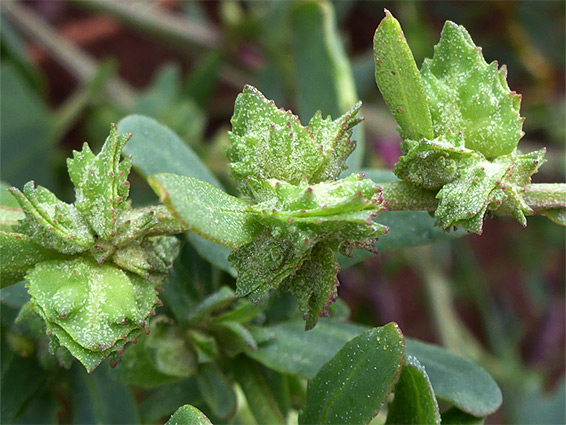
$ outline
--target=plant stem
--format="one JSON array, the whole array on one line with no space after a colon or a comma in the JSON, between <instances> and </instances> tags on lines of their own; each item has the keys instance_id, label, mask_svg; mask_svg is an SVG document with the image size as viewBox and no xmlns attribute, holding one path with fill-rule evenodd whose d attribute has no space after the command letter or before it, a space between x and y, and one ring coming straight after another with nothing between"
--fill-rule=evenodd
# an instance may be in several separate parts
<instances>
[{"instance_id":1,"label":"plant stem","mask_svg":"<svg viewBox=\"0 0 566 425\"><path fill-rule=\"evenodd\" d=\"M70 42L57 33L53 28L25 7L13 0L5 0L1 2L2 10L11 21L23 31L38 42L68 70L76 78L83 83L91 81L97 73L98 65L95 59L76 47ZM130 86L119 78L114 77L107 83L106 88L108 95L124 108L128 108L133 104L135 96Z\"/></svg>"},{"instance_id":2,"label":"plant stem","mask_svg":"<svg viewBox=\"0 0 566 425\"><path fill-rule=\"evenodd\" d=\"M407 182L392 182L388 183L376 183L382 188L384 200L388 202L388 211L434 211L438 205L438 201L435 197L435 191L427 190L419 188ZM523 196L525 201L533 210L536 213L551 209L559 209L566 208L566 183L554 183L550 184L544 183L542 184L531 184L526 186Z\"/></svg>"},{"instance_id":3,"label":"plant stem","mask_svg":"<svg viewBox=\"0 0 566 425\"><path fill-rule=\"evenodd\" d=\"M543 184L532 184L525 187L525 191L523 195L524 199L527 203L535 212L550 209L566 208L566 183L545 183Z\"/></svg>"}]
</instances>

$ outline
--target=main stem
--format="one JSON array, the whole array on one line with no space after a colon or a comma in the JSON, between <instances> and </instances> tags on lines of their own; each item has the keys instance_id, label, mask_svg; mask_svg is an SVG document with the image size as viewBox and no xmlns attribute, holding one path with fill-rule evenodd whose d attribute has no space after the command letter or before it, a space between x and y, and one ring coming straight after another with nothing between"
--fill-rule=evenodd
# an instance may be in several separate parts
<instances>
[{"instance_id":1,"label":"main stem","mask_svg":"<svg viewBox=\"0 0 566 425\"><path fill-rule=\"evenodd\" d=\"M384 201L388 202L388 211L434 211L438 205L438 201L435 197L436 192L421 189L407 182L391 182L389 183L377 183L382 189ZM566 184L532 184L525 187L524 198L535 214L557 209L566 209ZM189 227L173 216L169 210L163 205L141 208L148 211L152 211L159 223L150 230L149 235L162 235L189 232Z\"/></svg>"},{"instance_id":2,"label":"main stem","mask_svg":"<svg viewBox=\"0 0 566 425\"><path fill-rule=\"evenodd\" d=\"M390 183L376 183L382 188L384 200L388 202L388 211L434 211L438 206L438 200L435 198L436 192L419 188L407 182L392 182ZM523 198L528 205L537 213L552 209L561 209L566 208L566 183L544 183L542 184L531 184L526 186L523 194Z\"/></svg>"}]
</instances>

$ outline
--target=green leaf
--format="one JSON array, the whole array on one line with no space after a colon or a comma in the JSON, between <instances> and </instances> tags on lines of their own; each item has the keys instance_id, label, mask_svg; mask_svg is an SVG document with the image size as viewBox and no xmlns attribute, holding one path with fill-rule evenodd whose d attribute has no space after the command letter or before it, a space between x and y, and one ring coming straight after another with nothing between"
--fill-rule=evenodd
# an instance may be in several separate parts
<instances>
[{"instance_id":1,"label":"green leaf","mask_svg":"<svg viewBox=\"0 0 566 425\"><path fill-rule=\"evenodd\" d=\"M179 67L171 64L167 64L160 69L148 88L138 97L134 108L137 113L148 116L159 116L171 106L177 102L181 89L181 73Z\"/></svg>"},{"instance_id":2,"label":"green leaf","mask_svg":"<svg viewBox=\"0 0 566 425\"><path fill-rule=\"evenodd\" d=\"M192 311L188 317L188 321L193 324L202 320L205 316L210 314L216 310L225 307L234 302L236 298L234 292L228 286L223 286L217 291L211 294L206 298Z\"/></svg>"},{"instance_id":3,"label":"green leaf","mask_svg":"<svg viewBox=\"0 0 566 425\"><path fill-rule=\"evenodd\" d=\"M305 332L303 321L282 322L276 325L265 327L250 327L250 332L258 343L258 349L254 351L249 351L245 354L269 368L277 371L310 379L314 377L322 365L332 358L348 341L366 331L368 327L328 320L323 318L313 330Z\"/></svg>"},{"instance_id":4,"label":"green leaf","mask_svg":"<svg viewBox=\"0 0 566 425\"><path fill-rule=\"evenodd\" d=\"M315 377L308 382L306 408L299 418L299 424L369 423L377 414L386 400L401 370L404 352L404 343L402 334L396 324L392 323L382 327L369 330L349 342L329 361L323 365Z\"/></svg>"},{"instance_id":5,"label":"green leaf","mask_svg":"<svg viewBox=\"0 0 566 425\"><path fill-rule=\"evenodd\" d=\"M358 100L352 70L338 30L334 14L333 5L327 1L303 1L293 4L290 10L290 15L292 30L293 52L295 61L297 89L296 99L298 110L301 116L306 117L315 115L322 116L317 111L333 116L338 116L346 112ZM359 125L354 129L353 138L356 142L356 149L347 161L348 166L356 170L361 167L365 151L365 144L363 126Z\"/></svg>"},{"instance_id":6,"label":"green leaf","mask_svg":"<svg viewBox=\"0 0 566 425\"><path fill-rule=\"evenodd\" d=\"M0 266L1 288L14 284L23 280L26 273L39 262L51 260L64 259L68 257L53 250L47 249L36 243L28 236L18 233L0 231Z\"/></svg>"},{"instance_id":7,"label":"green leaf","mask_svg":"<svg viewBox=\"0 0 566 425\"><path fill-rule=\"evenodd\" d=\"M212 411L214 415L222 419L227 419L231 417L235 414L237 407L236 396L231 384L219 368L215 364L205 363L200 366L198 374L196 375L198 387L201 393L203 398Z\"/></svg>"},{"instance_id":8,"label":"green leaf","mask_svg":"<svg viewBox=\"0 0 566 425\"><path fill-rule=\"evenodd\" d=\"M387 420L385 424L431 424L440 425L440 416L438 406L434 392L425 369L414 356L405 356L405 361L399 378L393 391L394 395L393 401L388 406Z\"/></svg>"},{"instance_id":9,"label":"green leaf","mask_svg":"<svg viewBox=\"0 0 566 425\"><path fill-rule=\"evenodd\" d=\"M400 132L403 139L419 140L423 138L433 139L433 128L429 107L420 75L411 51L406 41L399 22L393 17L389 11L385 10L386 16L379 25L374 37L375 78L379 89L385 101L400 127Z\"/></svg>"},{"instance_id":10,"label":"green leaf","mask_svg":"<svg viewBox=\"0 0 566 425\"><path fill-rule=\"evenodd\" d=\"M235 248L249 242L255 236L256 227L249 209L249 204L244 201L229 195L221 190L209 184L191 177L166 173L160 173L150 177L148 181L163 203L169 207L187 226L187 230L194 232L214 242Z\"/></svg>"},{"instance_id":11,"label":"green leaf","mask_svg":"<svg viewBox=\"0 0 566 425\"><path fill-rule=\"evenodd\" d=\"M260 366L255 362L244 357L240 356L235 364L236 379L242 388L246 397L246 400L258 424L285 424L285 418L279 407L277 399L264 375L262 373Z\"/></svg>"},{"instance_id":12,"label":"green leaf","mask_svg":"<svg viewBox=\"0 0 566 425\"><path fill-rule=\"evenodd\" d=\"M560 381L550 392L545 387L543 380L538 376L539 379L522 379L523 377L519 375L517 380L512 380L504 387L506 406L506 412L509 412L509 420L517 423L532 424L559 424L566 423L566 383L563 376Z\"/></svg>"},{"instance_id":13,"label":"green leaf","mask_svg":"<svg viewBox=\"0 0 566 425\"><path fill-rule=\"evenodd\" d=\"M116 223L119 216L128 206L126 202L129 194L129 184L127 180L131 167L131 158L120 160L122 150L129 139L129 135L118 135L116 126L112 125L110 133L99 154L94 155L86 142L81 152L74 151L73 158L67 160L69 175L75 187L76 200L75 205L97 237L107 240L113 238L116 234Z\"/></svg>"},{"instance_id":14,"label":"green leaf","mask_svg":"<svg viewBox=\"0 0 566 425\"><path fill-rule=\"evenodd\" d=\"M71 371L71 389L73 405L73 423L82 424L136 424L140 423L139 415L134 395L126 386L113 380L110 371L106 368L100 368L90 375L80 368L74 366Z\"/></svg>"},{"instance_id":15,"label":"green leaf","mask_svg":"<svg viewBox=\"0 0 566 425\"><path fill-rule=\"evenodd\" d=\"M75 206L61 201L49 190L40 186L36 187L32 180L24 186L23 193L16 188L11 188L10 191L17 200L25 213L26 219L15 229L29 236L38 244L65 254L75 254L83 252L91 248L94 243L94 239L84 219Z\"/></svg>"},{"instance_id":16,"label":"green leaf","mask_svg":"<svg viewBox=\"0 0 566 425\"><path fill-rule=\"evenodd\" d=\"M463 411L477 417L484 417L495 412L501 404L502 400L501 392L496 383L487 372L480 367L469 361L459 357L437 346L410 339L406 339L406 352L416 357L425 368L438 399L448 402Z\"/></svg>"},{"instance_id":17,"label":"green leaf","mask_svg":"<svg viewBox=\"0 0 566 425\"><path fill-rule=\"evenodd\" d=\"M316 375L322 365L328 361L351 339L368 330L365 326L325 319L321 319L313 330L305 333L303 325L300 321L285 322L265 327L251 327L250 331L258 343L258 349L245 354L268 367L281 373L296 375L309 379ZM437 397L475 416L486 416L496 411L501 403L501 393L495 382L483 369L471 362L457 356L438 346L428 344L409 338L405 338L405 355L415 357L426 370Z\"/></svg>"},{"instance_id":18,"label":"green leaf","mask_svg":"<svg viewBox=\"0 0 566 425\"><path fill-rule=\"evenodd\" d=\"M178 174L195 178L209 183L221 189L222 185L190 147L185 144L172 130L151 118L140 115L128 115L117 124L118 134L132 133L132 137L124 149L124 154L132 156L132 163L135 169L146 179L153 174L165 172Z\"/></svg>"},{"instance_id":19,"label":"green leaf","mask_svg":"<svg viewBox=\"0 0 566 425\"><path fill-rule=\"evenodd\" d=\"M484 59L480 48L476 47L466 29L447 20L442 32L439 44L435 46L433 60L425 60L421 71L421 75L428 101L432 118L435 137L444 136L448 131L463 133L466 148L482 153L486 158L490 159L503 155L512 154L522 136L522 120L519 114L520 102L520 95L510 91L506 81L506 67L499 69L496 61L488 65Z\"/></svg>"},{"instance_id":20,"label":"green leaf","mask_svg":"<svg viewBox=\"0 0 566 425\"><path fill-rule=\"evenodd\" d=\"M47 332L55 335L61 345L65 346L90 372L108 355L123 348L126 342L133 340L142 332L150 315L158 301L152 282L107 264L101 265L86 257L80 257L73 260L63 261L46 261L38 264L25 276L29 283L28 289L31 296L31 303L34 309L46 322Z\"/></svg>"},{"instance_id":21,"label":"green leaf","mask_svg":"<svg viewBox=\"0 0 566 425\"><path fill-rule=\"evenodd\" d=\"M210 326L211 331L217 341L221 351L225 352L228 356L232 357L242 352L257 349L257 344L249 330L238 322L230 321L214 321Z\"/></svg>"},{"instance_id":22,"label":"green leaf","mask_svg":"<svg viewBox=\"0 0 566 425\"><path fill-rule=\"evenodd\" d=\"M485 418L479 418L468 414L456 408L452 407L445 411L441 416L441 423L445 425L483 425L485 421Z\"/></svg>"},{"instance_id":23,"label":"green leaf","mask_svg":"<svg viewBox=\"0 0 566 425\"><path fill-rule=\"evenodd\" d=\"M356 116L361 105L356 105L348 112L334 121L329 119L323 120L320 114L314 115L308 127L304 127L296 116L289 111L278 109L274 102L267 100L255 87L247 86L237 98L232 119L232 131L229 135L232 145L227 152L233 174L240 186L242 193L259 201L266 200L266 195L262 193L265 179L275 179L295 185L306 179L310 183L317 183L321 181L335 179L344 167L344 162L355 146L349 141L353 126L360 121Z\"/></svg>"},{"instance_id":24,"label":"green leaf","mask_svg":"<svg viewBox=\"0 0 566 425\"><path fill-rule=\"evenodd\" d=\"M0 89L2 96L0 103L0 114L2 118L2 125L0 129L0 137L2 141L0 151L2 179L21 187L28 179L29 170L33 170L35 179L49 186L53 181L49 162L45 159L50 157L55 141L52 136L54 121L42 99L33 91L28 86L20 72L11 65L3 65L0 69Z\"/></svg>"},{"instance_id":25,"label":"green leaf","mask_svg":"<svg viewBox=\"0 0 566 425\"><path fill-rule=\"evenodd\" d=\"M211 421L198 409L190 405L185 405L178 408L165 425L213 425Z\"/></svg>"}]
</instances>

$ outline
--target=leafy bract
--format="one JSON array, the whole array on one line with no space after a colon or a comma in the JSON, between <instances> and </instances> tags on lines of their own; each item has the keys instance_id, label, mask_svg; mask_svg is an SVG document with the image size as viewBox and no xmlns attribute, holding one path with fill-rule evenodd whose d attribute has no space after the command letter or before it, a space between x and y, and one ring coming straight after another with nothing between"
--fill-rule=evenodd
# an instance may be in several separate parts
<instances>
[{"instance_id":1,"label":"leafy bract","mask_svg":"<svg viewBox=\"0 0 566 425\"><path fill-rule=\"evenodd\" d=\"M419 142L408 141L404 143L407 154L401 157L395 168L397 176L414 184L427 189L439 189L436 196L440 202L435 214L436 224L446 230L453 226L477 233L481 233L485 214L489 211L512 216L525 226L526 222L525 216L534 213L522 198L523 188L530 183L531 177L543 163L545 150L538 151L523 155L515 153L498 157L490 161L481 154L464 148L462 136L449 133L444 139L436 139L431 141L424 139Z\"/></svg>"},{"instance_id":2,"label":"leafy bract","mask_svg":"<svg viewBox=\"0 0 566 425\"><path fill-rule=\"evenodd\" d=\"M272 193L271 199L250 207L257 216L257 221L264 226L264 231L248 243L235 250L229 258L238 272L237 295L250 297L256 303L267 291L279 287L283 290L292 290L307 321L307 330L315 326L319 316L323 314L327 305L335 296L337 281L338 266L332 250L350 255L354 248L365 248L371 250L377 236L387 233L386 227L372 221L381 202L380 189L370 180L359 174L354 174L344 179L311 185L304 181L297 185L272 180L264 181L265 193Z\"/></svg>"},{"instance_id":3,"label":"leafy bract","mask_svg":"<svg viewBox=\"0 0 566 425\"><path fill-rule=\"evenodd\" d=\"M92 259L78 258L74 260L60 261L47 261L40 263L27 274L28 290L31 296L30 302L35 311L45 320L48 332L54 334L65 347L91 371L113 350L122 348L126 342L135 339L146 326L145 321L158 302L156 292L152 284L139 276L125 272L111 265L100 265Z\"/></svg>"},{"instance_id":4,"label":"leafy bract","mask_svg":"<svg viewBox=\"0 0 566 425\"><path fill-rule=\"evenodd\" d=\"M131 158L120 160L121 153L130 136L117 134L117 127L112 125L109 136L98 155L94 155L86 142L81 152L74 151L74 157L67 160L69 175L75 187L76 200L75 205L89 225L96 236L107 240L116 235L116 227L118 216L127 206L126 202L129 192L129 184L127 180L131 167Z\"/></svg>"},{"instance_id":5,"label":"leafy bract","mask_svg":"<svg viewBox=\"0 0 566 425\"><path fill-rule=\"evenodd\" d=\"M470 232L481 233L486 212L515 217L522 225L526 225L525 215L534 213L523 199L522 192L543 161L544 150L522 155L515 149L522 135L522 119L519 114L520 96L510 90L507 84L505 67L499 69L496 61L488 65L484 59L480 48L476 47L465 28L448 21L444 27L432 60L425 60L419 76L415 71L414 63L397 21L387 12L376 33L374 44L376 59L376 81L401 128L403 155L395 166L395 175L424 189L438 190L439 205L435 213L436 224L446 230L460 227ZM430 110L432 129L428 126L427 114ZM424 86L424 98L420 94Z\"/></svg>"},{"instance_id":6,"label":"leafy bract","mask_svg":"<svg viewBox=\"0 0 566 425\"><path fill-rule=\"evenodd\" d=\"M267 291L278 288L293 292L299 301L299 307L307 320L307 329L312 328L335 295L337 264L332 251L339 251L349 256L356 247L372 251L377 237L388 232L386 227L371 221L381 209L381 189L362 174L355 174L340 180L336 180L345 167L345 160L355 147L350 138L353 126L360 121L356 116L361 105L355 105L350 112L334 121L317 113L305 128L291 112L278 109L273 101L269 101L255 88L247 85L236 101L230 136L232 145L228 150L232 170L240 188L249 201L239 199L194 178L166 173L153 174L148 181L164 203L186 224L188 229L209 240L235 249L228 258L238 273L236 295L249 297L256 304Z\"/></svg>"},{"instance_id":7,"label":"leafy bract","mask_svg":"<svg viewBox=\"0 0 566 425\"><path fill-rule=\"evenodd\" d=\"M296 185L303 180L313 183L334 179L345 167L345 160L356 146L350 141L352 127L360 121L356 116L360 108L360 104L355 105L350 111L334 121L329 118L323 119L320 113L315 114L307 127L303 126L297 117L290 112L277 108L273 101L268 101L255 87L247 86L237 98L232 119L232 130L229 134L232 145L227 152L233 174L238 182L242 193L259 201L264 201L266 196L262 194L263 180L272 179L283 181Z\"/></svg>"},{"instance_id":8,"label":"leafy bract","mask_svg":"<svg viewBox=\"0 0 566 425\"><path fill-rule=\"evenodd\" d=\"M439 44L435 46L433 60L425 60L421 70L421 74L432 117L434 136L438 137L446 134L449 130L462 133L466 148L482 153L488 160L502 155L512 154L522 136L522 120L519 114L520 102L520 95L510 91L506 81L506 67L498 69L497 61L487 65L479 47L476 47L466 29L447 20L442 32Z\"/></svg>"},{"instance_id":9,"label":"leafy bract","mask_svg":"<svg viewBox=\"0 0 566 425\"><path fill-rule=\"evenodd\" d=\"M24 216L18 224L7 227L10 232L2 232L0 238L2 249L2 283L11 284L24 277L29 281L30 304L46 323L48 333L52 335L91 371L108 355L122 349L126 342L135 339L158 304L155 288L163 281L178 251L179 241L173 237L149 235L150 230L159 223L159 207L132 209L127 200L129 189L128 175L131 167L130 159L120 160L121 151L130 136L119 136L114 125L100 153L95 155L86 144L68 162L69 175L75 187L76 199L74 205L63 202L47 189L30 182L25 185L22 192L15 188L9 189L20 206ZM10 248L10 254L4 254L4 248Z\"/></svg>"},{"instance_id":10,"label":"leafy bract","mask_svg":"<svg viewBox=\"0 0 566 425\"><path fill-rule=\"evenodd\" d=\"M410 355L406 355L403 367L401 373L393 391L394 395L393 401L388 406L388 411L386 424L431 424L440 425L440 417L438 405L433 389L425 369L416 358Z\"/></svg>"}]
</instances>

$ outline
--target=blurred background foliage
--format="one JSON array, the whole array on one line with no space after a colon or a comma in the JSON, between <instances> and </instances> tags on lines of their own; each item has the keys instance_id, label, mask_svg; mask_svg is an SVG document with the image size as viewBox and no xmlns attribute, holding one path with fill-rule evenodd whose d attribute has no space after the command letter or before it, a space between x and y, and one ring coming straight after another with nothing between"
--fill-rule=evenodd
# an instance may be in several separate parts
<instances>
[{"instance_id":1,"label":"blurred background foliage","mask_svg":"<svg viewBox=\"0 0 566 425\"><path fill-rule=\"evenodd\" d=\"M560 1L418 2L346 1L322 2L323 15L296 12L297 2L211 1L1 1L0 120L2 180L19 187L32 178L70 201L73 196L65 170L65 159L86 140L98 151L111 125L130 113L148 114L171 128L200 155L229 190L233 190L224 153L234 100L245 84L253 84L280 106L291 109L305 121L318 109L335 117L359 99L363 101L364 126L356 135L361 147L356 166L392 168L400 153L397 128L375 86L372 47L373 34L387 7L401 22L418 64L431 55L445 19L465 26L489 62L495 59L508 66L509 87L523 95L522 110L526 135L519 146L526 152L546 146L548 162L535 177L535 182L564 182L566 169L565 142L565 3ZM341 273L339 295L351 308L351 320L375 326L396 320L405 335L443 344L456 353L480 362L499 382L505 399L500 411L488 419L488 423L564 423L565 398L564 373L565 356L564 231L547 220L532 216L525 230L513 220L502 218L487 219L482 237L473 235L436 245L382 254ZM29 336L41 331L41 325L17 326L12 324L26 294L2 290L2 416L18 423L94 422L112 423L159 419L164 411L151 413L152 397L164 403L169 394L195 391L190 385L174 385L160 392L129 391L102 367L89 377L75 365L70 371L55 369L45 374L47 341L37 343ZM132 183L134 202L141 205L156 199L140 177ZM328 63L332 61L343 74L343 86L354 85L347 93L328 76Z\"/></svg>"}]
</instances>

